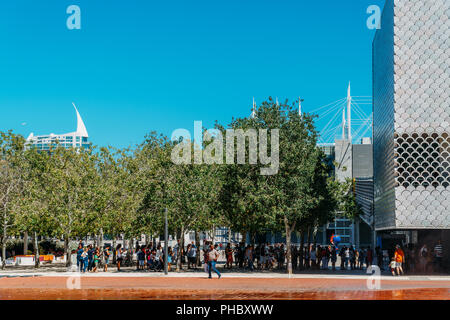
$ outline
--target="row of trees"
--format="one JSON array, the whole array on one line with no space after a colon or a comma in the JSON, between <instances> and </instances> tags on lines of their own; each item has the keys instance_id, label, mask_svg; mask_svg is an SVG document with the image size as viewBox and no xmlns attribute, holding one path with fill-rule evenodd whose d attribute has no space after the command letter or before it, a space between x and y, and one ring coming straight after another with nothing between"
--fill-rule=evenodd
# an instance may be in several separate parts
<instances>
[{"instance_id":1,"label":"row of trees","mask_svg":"<svg viewBox=\"0 0 450 320\"><path fill-rule=\"evenodd\" d=\"M336 210L348 216L358 215L360 211L351 192L351 182L339 183L330 176L330 169L323 153L317 146L318 133L314 126L314 116L307 114L299 115L293 105L275 103L270 99L259 106L254 117L233 119L226 128L216 123L216 129L224 134L227 128L236 129L279 129L279 172L273 175L260 175L261 164L248 164L249 152L245 154L247 164L174 164L171 159L173 151L179 141L170 141L167 137L151 132L140 145L133 148L119 149L106 147L77 150L56 146L49 152L38 152L24 147L24 138L11 132L0 132L0 212L2 256L5 257L7 238L13 235L31 234L37 242L37 236L60 237L64 239L66 256L69 264L69 240L82 238L89 234L99 235L99 240L106 234L113 238L123 234L128 239L144 234L156 236L162 234L164 229L164 209L168 211L169 232L182 241L184 232L193 231L197 232L212 230L218 226L226 226L234 231L250 235L253 240L258 232L282 232L286 235L288 267L290 264L290 239L292 232L300 232L303 238L316 230L321 225L332 219ZM214 141L217 137L204 143L203 148Z\"/></svg>"}]
</instances>

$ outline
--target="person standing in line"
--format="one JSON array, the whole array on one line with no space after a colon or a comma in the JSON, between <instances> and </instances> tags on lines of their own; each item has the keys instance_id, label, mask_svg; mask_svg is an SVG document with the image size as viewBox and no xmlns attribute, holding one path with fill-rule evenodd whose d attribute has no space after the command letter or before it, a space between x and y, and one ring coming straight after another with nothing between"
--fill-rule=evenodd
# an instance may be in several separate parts
<instances>
[{"instance_id":1,"label":"person standing in line","mask_svg":"<svg viewBox=\"0 0 450 320\"><path fill-rule=\"evenodd\" d=\"M377 264L381 271L382 269L383 271L383 257L381 248L378 245L375 250L377 259Z\"/></svg>"},{"instance_id":2,"label":"person standing in line","mask_svg":"<svg viewBox=\"0 0 450 320\"><path fill-rule=\"evenodd\" d=\"M85 273L88 267L89 261L88 249L89 248L85 247L83 253L82 252L83 266L83 273Z\"/></svg>"},{"instance_id":3,"label":"person standing in line","mask_svg":"<svg viewBox=\"0 0 450 320\"><path fill-rule=\"evenodd\" d=\"M440 272L442 271L443 250L442 243L441 245L441 240L438 240L437 244L435 246L433 251L434 253L434 259L435 271Z\"/></svg>"},{"instance_id":4,"label":"person standing in line","mask_svg":"<svg viewBox=\"0 0 450 320\"><path fill-rule=\"evenodd\" d=\"M93 264L93 260L94 250L91 244L90 246L89 244L88 249L89 247L88 252L88 272L92 271Z\"/></svg>"},{"instance_id":5,"label":"person standing in line","mask_svg":"<svg viewBox=\"0 0 450 320\"><path fill-rule=\"evenodd\" d=\"M242 242L239 247L239 253L238 257L239 261L239 268L243 268L244 264L245 252L245 244Z\"/></svg>"},{"instance_id":6,"label":"person standing in line","mask_svg":"<svg viewBox=\"0 0 450 320\"><path fill-rule=\"evenodd\" d=\"M326 248L324 245L322 248L321 246L320 253L321 261L321 265L320 269L325 270L326 258Z\"/></svg>"},{"instance_id":7,"label":"person standing in line","mask_svg":"<svg viewBox=\"0 0 450 320\"><path fill-rule=\"evenodd\" d=\"M187 269L191 269L191 260L192 262L191 255L191 245L189 242L186 248L187 264Z\"/></svg>"},{"instance_id":8,"label":"person standing in line","mask_svg":"<svg viewBox=\"0 0 450 320\"><path fill-rule=\"evenodd\" d=\"M208 267L209 277L211 280L212 276L212 271L213 271L217 274L219 279L220 279L221 275L219 271L216 268L216 263L219 256L219 252L215 249L213 245L210 245L210 249L208 253Z\"/></svg>"},{"instance_id":9,"label":"person standing in line","mask_svg":"<svg viewBox=\"0 0 450 320\"><path fill-rule=\"evenodd\" d=\"M297 253L298 251L298 266L300 270L303 270L304 263L303 261L304 257L304 253L302 249L301 251L301 247L299 247Z\"/></svg>"},{"instance_id":10,"label":"person standing in line","mask_svg":"<svg viewBox=\"0 0 450 320\"><path fill-rule=\"evenodd\" d=\"M392 259L390 263L390 269L393 276L396 276L396 264L395 257L392 257Z\"/></svg>"},{"instance_id":11,"label":"person standing in line","mask_svg":"<svg viewBox=\"0 0 450 320\"><path fill-rule=\"evenodd\" d=\"M137 256L138 260L139 270L144 270L145 266L145 253L144 248L142 248L138 251Z\"/></svg>"},{"instance_id":12,"label":"person standing in line","mask_svg":"<svg viewBox=\"0 0 450 320\"><path fill-rule=\"evenodd\" d=\"M210 251L208 242L205 242L204 245L203 253L204 263L204 270L207 274L209 272L208 257L209 249Z\"/></svg>"},{"instance_id":13,"label":"person standing in line","mask_svg":"<svg viewBox=\"0 0 450 320\"><path fill-rule=\"evenodd\" d=\"M350 249L345 246L344 248L346 249L344 250L345 256L345 268L347 271L349 266L350 260Z\"/></svg>"},{"instance_id":14,"label":"person standing in line","mask_svg":"<svg viewBox=\"0 0 450 320\"><path fill-rule=\"evenodd\" d=\"M253 257L252 246L248 245L246 250L245 252L245 256L247 263L247 265L250 271L253 271Z\"/></svg>"},{"instance_id":15,"label":"person standing in line","mask_svg":"<svg viewBox=\"0 0 450 320\"><path fill-rule=\"evenodd\" d=\"M372 265L373 259L373 252L370 246L369 246L367 250L367 268Z\"/></svg>"},{"instance_id":16,"label":"person standing in line","mask_svg":"<svg viewBox=\"0 0 450 320\"><path fill-rule=\"evenodd\" d=\"M425 273L426 273L427 260L428 256L428 249L426 244L424 244L421 248L419 252L419 256L420 272Z\"/></svg>"},{"instance_id":17,"label":"person standing in line","mask_svg":"<svg viewBox=\"0 0 450 320\"><path fill-rule=\"evenodd\" d=\"M353 270L355 269L356 263L356 250L353 245L351 246L350 247L350 269Z\"/></svg>"},{"instance_id":18,"label":"person standing in line","mask_svg":"<svg viewBox=\"0 0 450 320\"><path fill-rule=\"evenodd\" d=\"M77 253L77 269L80 273L81 272L83 267L82 266L83 262L81 257L83 252L84 252L83 247L81 241L80 242L78 246Z\"/></svg>"},{"instance_id":19,"label":"person standing in line","mask_svg":"<svg viewBox=\"0 0 450 320\"><path fill-rule=\"evenodd\" d=\"M225 249L226 259L226 268L231 269L232 269L233 259L233 251L230 243L227 243L227 245Z\"/></svg>"},{"instance_id":20,"label":"person standing in line","mask_svg":"<svg viewBox=\"0 0 450 320\"><path fill-rule=\"evenodd\" d=\"M367 257L367 252L368 252L367 248L363 248L361 251L362 255L362 266L361 270L362 269L364 268L364 264L366 265L366 269L368 268Z\"/></svg>"},{"instance_id":21,"label":"person standing in line","mask_svg":"<svg viewBox=\"0 0 450 320\"><path fill-rule=\"evenodd\" d=\"M335 271L336 269L335 265L336 267L337 255L337 250L334 245L331 248L331 255L330 253L332 265L332 270Z\"/></svg>"},{"instance_id":22,"label":"person standing in line","mask_svg":"<svg viewBox=\"0 0 450 320\"><path fill-rule=\"evenodd\" d=\"M93 256L93 268L92 272L96 272L98 271L98 267L100 259L100 253L98 248L96 248L94 253Z\"/></svg>"},{"instance_id":23,"label":"person standing in line","mask_svg":"<svg viewBox=\"0 0 450 320\"><path fill-rule=\"evenodd\" d=\"M191 248L192 254L192 263L194 267L195 271L197 268L197 261L198 249L194 243L193 241L192 244Z\"/></svg>"},{"instance_id":24,"label":"person standing in line","mask_svg":"<svg viewBox=\"0 0 450 320\"><path fill-rule=\"evenodd\" d=\"M315 251L316 257L316 267L317 269L321 269L322 252L321 246L319 245L318 244Z\"/></svg>"},{"instance_id":25,"label":"person standing in line","mask_svg":"<svg viewBox=\"0 0 450 320\"><path fill-rule=\"evenodd\" d=\"M196 258L197 254L196 250L197 250L195 245L193 241L191 244L189 244L186 250L187 250L187 254L188 264L187 268L190 269L191 269L191 264L196 270Z\"/></svg>"},{"instance_id":26,"label":"person standing in line","mask_svg":"<svg viewBox=\"0 0 450 320\"><path fill-rule=\"evenodd\" d=\"M123 254L121 246L121 244L118 244L116 248L116 256L117 270L118 272L122 271L120 270L121 264L123 260Z\"/></svg>"},{"instance_id":27,"label":"person standing in line","mask_svg":"<svg viewBox=\"0 0 450 320\"><path fill-rule=\"evenodd\" d=\"M291 250L292 262L292 266L293 270L296 270L298 265L297 260L298 262L298 253L297 246L295 245L291 245Z\"/></svg>"},{"instance_id":28,"label":"person standing in line","mask_svg":"<svg viewBox=\"0 0 450 320\"><path fill-rule=\"evenodd\" d=\"M354 259L354 264L353 268L355 269L359 269L359 265L361 250L356 248L355 247L354 254L355 254Z\"/></svg>"},{"instance_id":29,"label":"person standing in line","mask_svg":"<svg viewBox=\"0 0 450 320\"><path fill-rule=\"evenodd\" d=\"M173 261L177 262L178 254L180 246L180 240L177 240L177 244L173 247ZM151 250L150 251L151 253Z\"/></svg>"},{"instance_id":30,"label":"person standing in line","mask_svg":"<svg viewBox=\"0 0 450 320\"><path fill-rule=\"evenodd\" d=\"M110 254L109 247L107 246L104 250L103 254L104 260L104 272L107 272L109 260Z\"/></svg>"},{"instance_id":31,"label":"person standing in line","mask_svg":"<svg viewBox=\"0 0 450 320\"><path fill-rule=\"evenodd\" d=\"M400 275L400 271L402 275L404 274L403 270L402 265L405 261L405 255L403 251L398 244L397 246L396 244L396 249L394 255L394 256L396 263L396 267L397 275Z\"/></svg>"},{"instance_id":32,"label":"person standing in line","mask_svg":"<svg viewBox=\"0 0 450 320\"><path fill-rule=\"evenodd\" d=\"M173 251L171 247L168 247L168 260L167 258L168 264L168 271L171 271L171 267L173 262Z\"/></svg>"},{"instance_id":33,"label":"person standing in line","mask_svg":"<svg viewBox=\"0 0 450 320\"><path fill-rule=\"evenodd\" d=\"M340 250L339 255L341 259L340 268L340 270L344 270L345 262L345 246L343 246Z\"/></svg>"},{"instance_id":34,"label":"person standing in line","mask_svg":"<svg viewBox=\"0 0 450 320\"><path fill-rule=\"evenodd\" d=\"M308 247L306 247L302 250L304 250L304 268L306 269L310 269L310 252Z\"/></svg>"},{"instance_id":35,"label":"person standing in line","mask_svg":"<svg viewBox=\"0 0 450 320\"><path fill-rule=\"evenodd\" d=\"M311 265L311 269L316 269L316 250L315 246L312 245L310 249L310 255Z\"/></svg>"},{"instance_id":36,"label":"person standing in line","mask_svg":"<svg viewBox=\"0 0 450 320\"><path fill-rule=\"evenodd\" d=\"M331 246L327 246L329 247L325 247L325 261L324 270L328 270L329 268L329 264L331 253Z\"/></svg>"}]
</instances>

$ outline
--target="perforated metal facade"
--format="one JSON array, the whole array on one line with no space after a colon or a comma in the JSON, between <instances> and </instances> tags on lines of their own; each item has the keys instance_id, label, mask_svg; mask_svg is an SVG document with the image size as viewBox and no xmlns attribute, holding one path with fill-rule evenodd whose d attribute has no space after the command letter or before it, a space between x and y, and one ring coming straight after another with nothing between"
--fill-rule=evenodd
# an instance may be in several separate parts
<instances>
[{"instance_id":1,"label":"perforated metal facade","mask_svg":"<svg viewBox=\"0 0 450 320\"><path fill-rule=\"evenodd\" d=\"M375 195L374 205L376 225L377 230L387 229L450 228L450 40L450 0L387 0L382 16L381 29L377 31L373 44L374 171Z\"/></svg>"}]
</instances>

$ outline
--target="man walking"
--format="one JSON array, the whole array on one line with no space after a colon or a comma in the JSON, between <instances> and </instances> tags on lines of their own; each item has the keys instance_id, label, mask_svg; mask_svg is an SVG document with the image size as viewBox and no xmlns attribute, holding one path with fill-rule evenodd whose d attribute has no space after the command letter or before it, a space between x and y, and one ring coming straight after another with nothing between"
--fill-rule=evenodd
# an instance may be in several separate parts
<instances>
[{"instance_id":1,"label":"man walking","mask_svg":"<svg viewBox=\"0 0 450 320\"><path fill-rule=\"evenodd\" d=\"M211 243L210 247L210 251L208 253L208 268L209 276L210 280L212 278L212 274L211 271L213 271L216 273L217 273L219 280L221 276L221 275L219 271L216 268L216 263L219 256L219 252L215 249L213 245Z\"/></svg>"}]
</instances>

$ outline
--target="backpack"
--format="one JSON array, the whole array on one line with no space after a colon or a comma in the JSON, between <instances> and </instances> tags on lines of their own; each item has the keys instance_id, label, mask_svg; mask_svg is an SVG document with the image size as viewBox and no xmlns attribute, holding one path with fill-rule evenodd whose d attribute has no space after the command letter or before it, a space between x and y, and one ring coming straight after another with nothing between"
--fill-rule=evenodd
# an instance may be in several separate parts
<instances>
[{"instance_id":1,"label":"backpack","mask_svg":"<svg viewBox=\"0 0 450 320\"><path fill-rule=\"evenodd\" d=\"M425 249L423 250L421 250L421 255L422 257L426 257L427 255L427 250Z\"/></svg>"}]
</instances>

